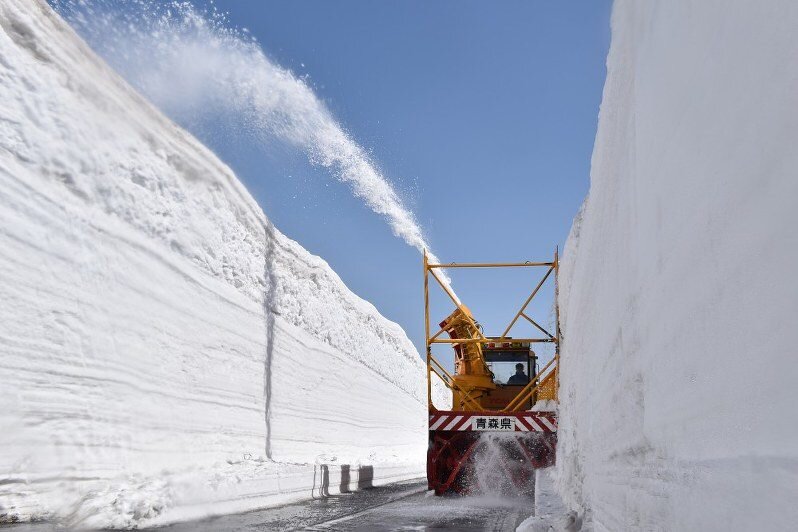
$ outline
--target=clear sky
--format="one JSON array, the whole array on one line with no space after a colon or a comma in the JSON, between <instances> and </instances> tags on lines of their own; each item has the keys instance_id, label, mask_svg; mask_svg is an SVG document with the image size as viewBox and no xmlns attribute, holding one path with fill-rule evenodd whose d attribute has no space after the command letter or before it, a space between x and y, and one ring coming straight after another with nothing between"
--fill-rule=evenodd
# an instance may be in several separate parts
<instances>
[{"instance_id":1,"label":"clear sky","mask_svg":"<svg viewBox=\"0 0 798 532\"><path fill-rule=\"evenodd\" d=\"M548 260L558 244L562 249L572 221L588 190L590 161L604 79L609 37L610 0L559 2L532 0L496 2L452 1L368 2L216 0L215 5L228 13L232 25L248 28L271 58L306 79L354 139L371 151L374 161L394 183L419 220L435 252L445 261ZM391 234L386 224L349 194L348 188L307 163L304 154L283 147L225 142L224 136L207 135L204 139L237 173L280 230L329 262L350 288L404 328L419 350L423 349L423 313L421 256ZM491 277L484 273L454 276L456 290L488 332L498 334L536 282L535 275L500 273ZM437 297L433 318L443 318L449 310ZM551 321L543 300L535 311L541 322Z\"/></svg>"}]
</instances>

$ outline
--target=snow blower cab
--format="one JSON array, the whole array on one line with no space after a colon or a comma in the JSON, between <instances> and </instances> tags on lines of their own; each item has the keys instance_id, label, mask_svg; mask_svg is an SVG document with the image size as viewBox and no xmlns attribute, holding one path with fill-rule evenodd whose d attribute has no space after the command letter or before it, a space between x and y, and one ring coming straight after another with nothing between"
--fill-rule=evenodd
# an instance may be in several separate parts
<instances>
[{"instance_id":1,"label":"snow blower cab","mask_svg":"<svg viewBox=\"0 0 798 532\"><path fill-rule=\"evenodd\" d=\"M531 343L514 341L511 336L502 341L498 338L488 337L488 342L482 345L483 355L487 367L491 371L496 388L486 396L482 402L483 407L493 410L500 410L506 407L530 381L530 376L537 376L537 358L531 347ZM523 410L529 410L534 405L537 393L533 393L522 405Z\"/></svg>"},{"instance_id":2,"label":"snow blower cab","mask_svg":"<svg viewBox=\"0 0 798 532\"><path fill-rule=\"evenodd\" d=\"M556 407L559 348L559 322L556 302L558 257L556 251L553 262L450 264L430 264L424 256L424 271L429 421L429 443L427 461L428 486L438 495L448 493L514 496L532 496L534 470L552 465L555 459L557 421ZM484 336L480 326L466 306L461 303L435 271L440 268L508 268L545 267L545 273L501 336ZM555 324L551 333L528 315L529 304L552 275L554 280L554 298ZM455 310L439 324L441 329L430 335L429 284L431 276L455 304ZM434 373L452 392L451 409L438 409L432 402L432 383ZM454 352L454 371L450 374L432 354L434 344L450 344ZM513 338L507 334L522 317L543 335L533 338ZM538 369L538 359L532 346L537 343L554 344L554 354L542 368Z\"/></svg>"}]
</instances>

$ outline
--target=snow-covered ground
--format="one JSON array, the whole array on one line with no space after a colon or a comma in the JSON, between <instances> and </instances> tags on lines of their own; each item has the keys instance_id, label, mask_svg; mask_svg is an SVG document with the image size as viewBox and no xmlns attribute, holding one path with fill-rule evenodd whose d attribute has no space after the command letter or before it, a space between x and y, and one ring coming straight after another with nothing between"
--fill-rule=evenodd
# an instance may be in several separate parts
<instances>
[{"instance_id":1,"label":"snow-covered ground","mask_svg":"<svg viewBox=\"0 0 798 532\"><path fill-rule=\"evenodd\" d=\"M537 469L535 477L534 508L534 514L525 520L517 527L516 532L576 532L582 529L582 517L575 511L567 510L555 487L553 475L553 468Z\"/></svg>"},{"instance_id":2,"label":"snow-covered ground","mask_svg":"<svg viewBox=\"0 0 798 532\"><path fill-rule=\"evenodd\" d=\"M43 0L4 0L0 5L0 341L0 520L55 517L75 525L132 526L257 507L310 496L312 490L325 491L423 475L426 444L426 408L423 364L401 327L383 318L373 306L351 293L326 263L277 231L230 170L190 135L170 122L100 61Z\"/></svg>"},{"instance_id":3,"label":"snow-covered ground","mask_svg":"<svg viewBox=\"0 0 798 532\"><path fill-rule=\"evenodd\" d=\"M587 520L595 530L794 530L798 524L798 365L798 280L798 10L793 0L637 1L617 0L614 7L608 72L593 159L590 195L572 231L562 260L560 304L564 339L562 359L558 478L559 487L570 507L588 511Z\"/></svg>"}]
</instances>

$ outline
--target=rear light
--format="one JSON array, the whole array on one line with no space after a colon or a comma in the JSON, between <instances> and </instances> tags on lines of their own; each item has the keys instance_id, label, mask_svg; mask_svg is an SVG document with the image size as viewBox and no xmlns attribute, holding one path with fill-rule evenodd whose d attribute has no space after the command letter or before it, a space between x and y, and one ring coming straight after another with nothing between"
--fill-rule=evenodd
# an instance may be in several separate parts
<instances>
[{"instance_id":1,"label":"rear light","mask_svg":"<svg viewBox=\"0 0 798 532\"><path fill-rule=\"evenodd\" d=\"M491 348L495 348L495 343L489 343L488 342L487 347L493 349Z\"/></svg>"},{"instance_id":2,"label":"rear light","mask_svg":"<svg viewBox=\"0 0 798 532\"><path fill-rule=\"evenodd\" d=\"M507 348L511 347L509 342L506 342L502 344L502 347Z\"/></svg>"}]
</instances>

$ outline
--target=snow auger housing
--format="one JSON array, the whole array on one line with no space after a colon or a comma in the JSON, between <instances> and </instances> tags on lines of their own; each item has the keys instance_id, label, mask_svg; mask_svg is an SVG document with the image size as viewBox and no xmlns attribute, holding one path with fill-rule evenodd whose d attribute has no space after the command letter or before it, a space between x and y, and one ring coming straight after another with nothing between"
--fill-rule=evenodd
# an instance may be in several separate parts
<instances>
[{"instance_id":1,"label":"snow auger housing","mask_svg":"<svg viewBox=\"0 0 798 532\"><path fill-rule=\"evenodd\" d=\"M560 336L557 297L558 254L555 250L553 262L430 264L424 254L424 278L429 426L427 473L429 487L438 495L446 493L475 494L532 495L534 469L553 465L555 458L557 419L556 409ZM458 300L447 283L443 282L435 270L443 268L530 268L545 268L545 273L502 334L496 337L486 337L469 309ZM553 334L533 320L526 312L528 305L553 273L555 322ZM430 335L429 284L431 276L455 304L455 310L440 323L440 330ZM432 385L433 373L453 392L451 410L439 410L432 403ZM432 346L439 343L451 344L454 351L454 374L450 374L432 355ZM530 322L543 336L535 338L514 338L507 335L521 317ZM538 371L537 357L531 346L537 343L554 343L554 357ZM529 382L508 379L507 367L513 367L522 366Z\"/></svg>"}]
</instances>

